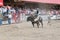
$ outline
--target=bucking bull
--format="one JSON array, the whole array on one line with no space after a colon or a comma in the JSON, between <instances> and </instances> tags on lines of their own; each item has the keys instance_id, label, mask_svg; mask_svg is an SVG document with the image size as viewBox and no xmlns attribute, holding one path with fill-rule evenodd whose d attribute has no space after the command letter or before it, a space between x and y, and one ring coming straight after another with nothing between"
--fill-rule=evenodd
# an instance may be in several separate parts
<instances>
[{"instance_id":1,"label":"bucking bull","mask_svg":"<svg viewBox=\"0 0 60 40\"><path fill-rule=\"evenodd\" d=\"M41 22L42 27L43 29L43 21L42 17L36 16L32 16L34 15L30 16L27 18L27 21L31 21L31 22L34 28L34 24L37 24L38 29Z\"/></svg>"}]
</instances>

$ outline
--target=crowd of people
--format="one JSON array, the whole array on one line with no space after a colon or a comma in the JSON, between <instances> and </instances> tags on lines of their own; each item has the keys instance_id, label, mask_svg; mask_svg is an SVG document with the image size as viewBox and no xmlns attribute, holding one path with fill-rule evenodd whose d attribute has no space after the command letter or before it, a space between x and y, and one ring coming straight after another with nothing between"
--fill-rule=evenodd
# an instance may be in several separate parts
<instances>
[{"instance_id":1,"label":"crowd of people","mask_svg":"<svg viewBox=\"0 0 60 40\"><path fill-rule=\"evenodd\" d=\"M26 20L26 16L28 15L32 15L43 14L47 14L47 13L51 15L60 14L60 9L59 11L55 10L49 10L45 11L47 10L42 10L38 8L25 8L15 7L7 6L4 6L0 7L0 25L4 24L3 23L3 21L7 21L9 25L10 24L13 23L11 22L16 23L23 21L21 20Z\"/></svg>"},{"instance_id":2,"label":"crowd of people","mask_svg":"<svg viewBox=\"0 0 60 40\"><path fill-rule=\"evenodd\" d=\"M38 13L37 9L25 8L12 7L8 6L2 6L4 7L0 7L0 25L4 24L3 23L3 21L7 21L9 25L10 24L11 24L13 20L15 24L16 23L17 23L21 21L21 20L25 20L26 18L27 13L28 15L33 14L35 14L33 13L37 11Z\"/></svg>"}]
</instances>

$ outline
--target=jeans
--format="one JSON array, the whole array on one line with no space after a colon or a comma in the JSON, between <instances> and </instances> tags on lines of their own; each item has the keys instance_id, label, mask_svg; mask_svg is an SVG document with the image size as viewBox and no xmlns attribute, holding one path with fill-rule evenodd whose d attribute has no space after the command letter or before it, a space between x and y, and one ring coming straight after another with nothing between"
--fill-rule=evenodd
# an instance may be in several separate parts
<instances>
[{"instance_id":1,"label":"jeans","mask_svg":"<svg viewBox=\"0 0 60 40\"><path fill-rule=\"evenodd\" d=\"M0 19L0 25L2 25L2 19Z\"/></svg>"},{"instance_id":2,"label":"jeans","mask_svg":"<svg viewBox=\"0 0 60 40\"><path fill-rule=\"evenodd\" d=\"M8 18L8 24L11 24L11 18Z\"/></svg>"}]
</instances>

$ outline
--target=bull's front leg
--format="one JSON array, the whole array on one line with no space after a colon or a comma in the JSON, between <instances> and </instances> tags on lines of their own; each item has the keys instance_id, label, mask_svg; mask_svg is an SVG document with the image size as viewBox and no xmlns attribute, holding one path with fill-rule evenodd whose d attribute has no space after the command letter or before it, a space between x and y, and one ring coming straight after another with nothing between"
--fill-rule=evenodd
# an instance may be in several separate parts
<instances>
[{"instance_id":1,"label":"bull's front leg","mask_svg":"<svg viewBox=\"0 0 60 40\"><path fill-rule=\"evenodd\" d=\"M33 27L34 29L34 22L32 22Z\"/></svg>"},{"instance_id":2,"label":"bull's front leg","mask_svg":"<svg viewBox=\"0 0 60 40\"><path fill-rule=\"evenodd\" d=\"M39 29L39 25L40 25L38 21L37 26Z\"/></svg>"}]
</instances>

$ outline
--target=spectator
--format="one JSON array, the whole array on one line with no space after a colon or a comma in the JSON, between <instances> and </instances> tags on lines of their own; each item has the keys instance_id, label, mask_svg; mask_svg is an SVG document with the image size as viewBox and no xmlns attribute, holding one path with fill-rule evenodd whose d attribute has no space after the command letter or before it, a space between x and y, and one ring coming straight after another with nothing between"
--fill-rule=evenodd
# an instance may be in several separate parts
<instances>
[{"instance_id":1,"label":"spectator","mask_svg":"<svg viewBox=\"0 0 60 40\"><path fill-rule=\"evenodd\" d=\"M2 12L2 8L0 6L0 25L2 25L2 16L3 18Z\"/></svg>"},{"instance_id":2,"label":"spectator","mask_svg":"<svg viewBox=\"0 0 60 40\"><path fill-rule=\"evenodd\" d=\"M8 24L11 24L12 14L10 12L8 15Z\"/></svg>"}]
</instances>

